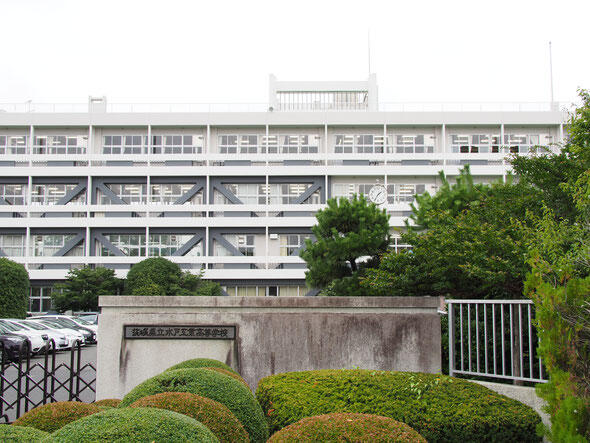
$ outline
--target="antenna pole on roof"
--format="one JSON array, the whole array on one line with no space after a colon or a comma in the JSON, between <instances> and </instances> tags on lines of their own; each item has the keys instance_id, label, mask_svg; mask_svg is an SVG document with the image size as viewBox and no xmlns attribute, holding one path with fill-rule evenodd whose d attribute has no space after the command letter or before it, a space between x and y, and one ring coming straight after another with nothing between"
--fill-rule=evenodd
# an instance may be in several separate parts
<instances>
[{"instance_id":1,"label":"antenna pole on roof","mask_svg":"<svg viewBox=\"0 0 590 443\"><path fill-rule=\"evenodd\" d=\"M549 45L550 71L550 90L551 96L550 94L552 104L554 101L553 79L552 59L552 46L551 41L549 41Z\"/></svg>"},{"instance_id":2,"label":"antenna pole on roof","mask_svg":"<svg viewBox=\"0 0 590 443\"><path fill-rule=\"evenodd\" d=\"M368 73L370 77L371 71L371 54L370 35L370 27L368 30Z\"/></svg>"}]
</instances>

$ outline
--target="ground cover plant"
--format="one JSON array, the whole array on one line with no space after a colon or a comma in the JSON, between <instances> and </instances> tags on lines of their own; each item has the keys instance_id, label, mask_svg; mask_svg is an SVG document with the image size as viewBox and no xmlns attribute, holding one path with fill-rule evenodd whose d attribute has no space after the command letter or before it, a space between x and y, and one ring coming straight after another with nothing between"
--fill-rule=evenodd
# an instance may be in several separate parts
<instances>
[{"instance_id":1,"label":"ground cover plant","mask_svg":"<svg viewBox=\"0 0 590 443\"><path fill-rule=\"evenodd\" d=\"M202 368L206 367L211 368L216 367L221 368L236 374L238 373L228 365L218 360L206 358L197 358L184 361L173 366L167 369L167 371L179 369L192 368Z\"/></svg>"},{"instance_id":2,"label":"ground cover plant","mask_svg":"<svg viewBox=\"0 0 590 443\"><path fill-rule=\"evenodd\" d=\"M37 407L29 411L16 420L12 425L19 426L32 427L50 433L66 425L83 417L97 413L102 410L100 406L80 402L66 401L64 402L56 402Z\"/></svg>"},{"instance_id":3,"label":"ground cover plant","mask_svg":"<svg viewBox=\"0 0 590 443\"><path fill-rule=\"evenodd\" d=\"M369 414L339 413L334 413L305 418L278 431L268 441L269 443L290 442L316 442L320 441L325 443L350 442L369 442L373 443L398 442L426 443L425 439L417 432L406 424L394 420L390 418Z\"/></svg>"},{"instance_id":4,"label":"ground cover plant","mask_svg":"<svg viewBox=\"0 0 590 443\"><path fill-rule=\"evenodd\" d=\"M541 421L537 413L526 405L496 393L480 385L442 375L365 370L320 370L286 373L263 378L259 383L256 395L268 419L271 432L275 432L303 418L337 412L374 414L387 417L405 423L417 431L429 442L466 442L471 441L540 442L535 429Z\"/></svg>"},{"instance_id":5,"label":"ground cover plant","mask_svg":"<svg viewBox=\"0 0 590 443\"><path fill-rule=\"evenodd\" d=\"M94 442L100 441L109 442L180 442L189 441L193 442L214 443L219 442L214 434L203 424L188 416L171 411L153 408L114 408L81 419L67 425L55 432L45 442L75 443Z\"/></svg>"},{"instance_id":6,"label":"ground cover plant","mask_svg":"<svg viewBox=\"0 0 590 443\"><path fill-rule=\"evenodd\" d=\"M164 392L188 392L209 398L225 405L240 421L248 433L251 441L256 442L265 442L268 437L268 426L261 408L249 389L245 385L231 377L220 373L202 368L189 368L185 369L168 370L139 384L124 397L119 407L127 407L140 398Z\"/></svg>"},{"instance_id":7,"label":"ground cover plant","mask_svg":"<svg viewBox=\"0 0 590 443\"><path fill-rule=\"evenodd\" d=\"M141 398L130 405L130 407L148 407L169 410L186 415L200 422L213 432L220 442L233 443L248 443L250 440L246 431L240 422L228 408L220 403L208 398L189 393L173 392L168 392Z\"/></svg>"},{"instance_id":8,"label":"ground cover plant","mask_svg":"<svg viewBox=\"0 0 590 443\"><path fill-rule=\"evenodd\" d=\"M22 442L31 443L42 441L46 437L49 435L48 433L31 427L15 426L4 424L0 424L0 441L18 443Z\"/></svg>"}]
</instances>

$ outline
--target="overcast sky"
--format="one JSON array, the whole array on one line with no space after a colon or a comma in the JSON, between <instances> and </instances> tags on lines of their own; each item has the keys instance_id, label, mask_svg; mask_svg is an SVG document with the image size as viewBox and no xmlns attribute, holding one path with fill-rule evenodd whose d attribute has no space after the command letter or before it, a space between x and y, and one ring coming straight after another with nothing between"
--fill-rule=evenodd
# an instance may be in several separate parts
<instances>
[{"instance_id":1,"label":"overcast sky","mask_svg":"<svg viewBox=\"0 0 590 443\"><path fill-rule=\"evenodd\" d=\"M408 0L400 1L334 0L263 1L99 0L0 0L0 49L0 102L86 102L88 95L106 95L111 102L267 102L269 73L274 73L279 80L364 80L368 75L367 32L371 33L371 71L377 74L380 101L549 101L550 93L548 41L552 41L555 100L574 102L577 87L590 88L590 0L432 1Z\"/></svg>"}]
</instances>

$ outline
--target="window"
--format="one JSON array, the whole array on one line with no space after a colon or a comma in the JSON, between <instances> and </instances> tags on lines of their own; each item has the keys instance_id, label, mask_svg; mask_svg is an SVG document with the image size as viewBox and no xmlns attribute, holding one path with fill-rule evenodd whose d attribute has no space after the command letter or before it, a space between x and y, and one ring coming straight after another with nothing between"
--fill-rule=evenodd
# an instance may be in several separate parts
<instances>
[{"instance_id":1,"label":"window","mask_svg":"<svg viewBox=\"0 0 590 443\"><path fill-rule=\"evenodd\" d=\"M362 183L358 184L352 183L336 183L332 185L332 197L337 198L344 197L348 199L352 199L355 194L367 196L371 188L377 183L373 182L371 183Z\"/></svg>"},{"instance_id":2,"label":"window","mask_svg":"<svg viewBox=\"0 0 590 443\"><path fill-rule=\"evenodd\" d=\"M0 234L0 249L7 257L25 256L25 236L17 234Z\"/></svg>"},{"instance_id":3,"label":"window","mask_svg":"<svg viewBox=\"0 0 590 443\"><path fill-rule=\"evenodd\" d=\"M149 241L149 256L172 256L176 251L190 240L194 236L191 234L150 234ZM183 256L202 256L202 243L200 242Z\"/></svg>"},{"instance_id":4,"label":"window","mask_svg":"<svg viewBox=\"0 0 590 443\"><path fill-rule=\"evenodd\" d=\"M157 154L201 154L203 151L203 135L152 135L152 153Z\"/></svg>"},{"instance_id":5,"label":"window","mask_svg":"<svg viewBox=\"0 0 590 443\"><path fill-rule=\"evenodd\" d=\"M415 200L415 195L424 193L426 188L425 184L390 184L387 186L388 198L388 204L405 203L411 203Z\"/></svg>"},{"instance_id":6,"label":"window","mask_svg":"<svg viewBox=\"0 0 590 443\"><path fill-rule=\"evenodd\" d=\"M245 256L255 256L255 235L251 234L224 234L222 237L240 251L241 254ZM215 256L231 256L234 254L232 252L226 249L223 245L218 242L215 242L214 253Z\"/></svg>"},{"instance_id":7,"label":"window","mask_svg":"<svg viewBox=\"0 0 590 443\"><path fill-rule=\"evenodd\" d=\"M279 236L280 248L280 256L290 256L292 255L305 244L306 239L310 238L310 234L282 234Z\"/></svg>"},{"instance_id":8,"label":"window","mask_svg":"<svg viewBox=\"0 0 590 443\"><path fill-rule=\"evenodd\" d=\"M394 135L394 146L388 150L391 152L409 154L434 153L435 137L436 136L427 134L412 134L414 135L405 134L403 135Z\"/></svg>"},{"instance_id":9,"label":"window","mask_svg":"<svg viewBox=\"0 0 590 443\"><path fill-rule=\"evenodd\" d=\"M105 234L104 236L126 256L131 256L136 257L145 256L145 234ZM112 256L116 255L98 241L96 243L96 251L99 256Z\"/></svg>"},{"instance_id":10,"label":"window","mask_svg":"<svg viewBox=\"0 0 590 443\"><path fill-rule=\"evenodd\" d=\"M76 188L79 184L40 184L38 185L33 185L31 194L32 204L47 205L56 204L58 201ZM67 204L86 204L86 192L81 192Z\"/></svg>"},{"instance_id":11,"label":"window","mask_svg":"<svg viewBox=\"0 0 590 443\"><path fill-rule=\"evenodd\" d=\"M87 153L86 152L88 137L84 135L76 136L54 135L46 135L42 136L36 136L33 151L34 154L69 154L74 155Z\"/></svg>"},{"instance_id":12,"label":"window","mask_svg":"<svg viewBox=\"0 0 590 443\"><path fill-rule=\"evenodd\" d=\"M3 199L7 203L11 205L26 205L26 195L27 185L23 184L0 184L0 199Z\"/></svg>"},{"instance_id":13,"label":"window","mask_svg":"<svg viewBox=\"0 0 590 443\"><path fill-rule=\"evenodd\" d=\"M500 136L497 134L475 134L469 135L453 134L451 137L451 152L456 153L498 153L500 148Z\"/></svg>"},{"instance_id":14,"label":"window","mask_svg":"<svg viewBox=\"0 0 590 443\"><path fill-rule=\"evenodd\" d=\"M30 286L29 307L29 312L39 313L44 312L48 312L51 308L51 296L52 286Z\"/></svg>"},{"instance_id":15,"label":"window","mask_svg":"<svg viewBox=\"0 0 590 443\"><path fill-rule=\"evenodd\" d=\"M193 188L194 184L151 184L151 191L150 202L156 204L172 205ZM203 193L200 191L184 204L194 204L198 205L203 203Z\"/></svg>"},{"instance_id":16,"label":"window","mask_svg":"<svg viewBox=\"0 0 590 443\"><path fill-rule=\"evenodd\" d=\"M18 136L0 135L0 155L12 155L27 154L27 144L28 136L24 135Z\"/></svg>"},{"instance_id":17,"label":"window","mask_svg":"<svg viewBox=\"0 0 590 443\"><path fill-rule=\"evenodd\" d=\"M103 154L141 154L147 152L144 148L147 144L147 136L141 135L108 135L103 137Z\"/></svg>"},{"instance_id":18,"label":"window","mask_svg":"<svg viewBox=\"0 0 590 443\"><path fill-rule=\"evenodd\" d=\"M536 146L547 146L553 143L553 137L546 134L541 135L537 134L504 134L504 144L508 152L513 153L527 153Z\"/></svg>"},{"instance_id":19,"label":"window","mask_svg":"<svg viewBox=\"0 0 590 443\"><path fill-rule=\"evenodd\" d=\"M147 201L147 197L146 192L147 188L147 184L108 184L107 187L127 204L145 204ZM104 205L112 204L110 197L99 191L98 196L99 204Z\"/></svg>"},{"instance_id":20,"label":"window","mask_svg":"<svg viewBox=\"0 0 590 443\"><path fill-rule=\"evenodd\" d=\"M302 194L306 192L312 185L310 184L269 184L268 188L269 192L269 204L273 205L282 204L296 204L296 202ZM318 190L302 203L307 204L320 204L320 192Z\"/></svg>"},{"instance_id":21,"label":"window","mask_svg":"<svg viewBox=\"0 0 590 443\"><path fill-rule=\"evenodd\" d=\"M319 152L319 136L315 135L292 135L283 134L279 135L271 135L262 137L261 153L265 153L268 149L268 153L273 154L281 153L282 154L315 154Z\"/></svg>"},{"instance_id":22,"label":"window","mask_svg":"<svg viewBox=\"0 0 590 443\"><path fill-rule=\"evenodd\" d=\"M219 137L219 152L222 154L237 154L238 150L238 135L224 135Z\"/></svg>"},{"instance_id":23,"label":"window","mask_svg":"<svg viewBox=\"0 0 590 443\"><path fill-rule=\"evenodd\" d=\"M75 237L75 234L45 234L41 235L32 235L33 242L32 247L34 256L53 256ZM84 256L84 248L83 244L79 244L65 254L67 256Z\"/></svg>"}]
</instances>

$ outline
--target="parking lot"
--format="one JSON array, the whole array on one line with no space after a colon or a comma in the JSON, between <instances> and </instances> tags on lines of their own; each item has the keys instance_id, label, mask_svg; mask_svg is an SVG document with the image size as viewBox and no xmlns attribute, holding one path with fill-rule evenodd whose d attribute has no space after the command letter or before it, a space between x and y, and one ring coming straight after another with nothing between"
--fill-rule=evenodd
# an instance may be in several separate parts
<instances>
[{"instance_id":1,"label":"parking lot","mask_svg":"<svg viewBox=\"0 0 590 443\"><path fill-rule=\"evenodd\" d=\"M28 401L21 397L21 416L25 409L25 402L31 410L34 404L42 403L44 395L57 401L66 401L70 399L70 392L79 393L79 400L85 402L95 401L96 357L97 345L82 347L80 354L80 373L77 375L78 361L77 352L65 351L58 352L54 357L48 356L47 361L44 355L31 357L28 372L26 360L21 365L20 392L27 395ZM12 422L16 418L17 412L16 400L19 381L19 365L14 363L4 369L0 382L0 395L2 399L2 411L0 415L5 415L0 422ZM72 371L72 358L74 354L74 359ZM47 373L44 369L47 362Z\"/></svg>"}]
</instances>

